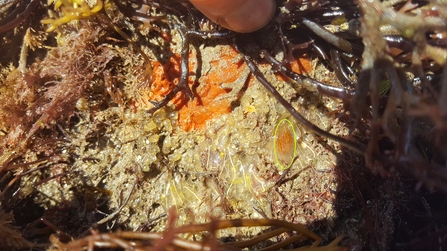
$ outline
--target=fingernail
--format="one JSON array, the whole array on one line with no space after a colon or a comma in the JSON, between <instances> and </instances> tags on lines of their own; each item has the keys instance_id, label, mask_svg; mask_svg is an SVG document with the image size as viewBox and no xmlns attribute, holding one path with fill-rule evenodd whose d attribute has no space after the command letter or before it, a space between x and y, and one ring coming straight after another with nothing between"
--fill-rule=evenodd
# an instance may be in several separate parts
<instances>
[{"instance_id":1,"label":"fingernail","mask_svg":"<svg viewBox=\"0 0 447 251\"><path fill-rule=\"evenodd\" d=\"M246 33L252 32L262 28L263 27L268 24L275 14L275 4L274 0L189 0L193 5L206 16L213 21L226 28L237 32Z\"/></svg>"}]
</instances>

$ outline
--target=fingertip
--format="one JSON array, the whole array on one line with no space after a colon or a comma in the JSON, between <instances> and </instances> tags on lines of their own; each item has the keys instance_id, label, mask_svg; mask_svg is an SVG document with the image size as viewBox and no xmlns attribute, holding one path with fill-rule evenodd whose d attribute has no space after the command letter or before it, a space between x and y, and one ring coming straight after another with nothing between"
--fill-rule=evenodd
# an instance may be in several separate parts
<instances>
[{"instance_id":1,"label":"fingertip","mask_svg":"<svg viewBox=\"0 0 447 251\"><path fill-rule=\"evenodd\" d=\"M206 16L213 21L226 28L237 32L246 33L252 32L260 29L269 23L275 13L275 4L274 0L190 0L192 4Z\"/></svg>"}]
</instances>

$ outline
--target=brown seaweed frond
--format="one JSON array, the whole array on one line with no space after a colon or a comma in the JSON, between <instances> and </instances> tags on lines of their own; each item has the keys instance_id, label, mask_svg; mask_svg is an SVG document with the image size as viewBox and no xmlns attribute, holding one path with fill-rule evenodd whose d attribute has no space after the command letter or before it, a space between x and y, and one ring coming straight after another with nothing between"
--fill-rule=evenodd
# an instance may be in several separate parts
<instances>
[{"instance_id":1,"label":"brown seaweed frond","mask_svg":"<svg viewBox=\"0 0 447 251\"><path fill-rule=\"evenodd\" d=\"M17 70L10 73L2 87L3 91L0 94L0 99L4 102L0 103L0 127L5 130L5 134L0 140L0 147L2 151L17 149L21 149L27 145L36 132L43 128L50 127L57 121L70 118L76 109L76 103L81 97L86 89L95 82L95 78L101 77L101 73L110 60L114 57L114 52L106 47L102 46L96 46L92 43L100 36L100 29L83 28L75 32L69 32L64 38L59 47L53 48L43 62L37 62L30 66L30 70L22 75Z\"/></svg>"},{"instance_id":2,"label":"brown seaweed frond","mask_svg":"<svg viewBox=\"0 0 447 251\"><path fill-rule=\"evenodd\" d=\"M388 4L377 1L369 1L359 0L358 4L362 12L361 25L361 34L365 48L362 57L362 68L350 110L355 128L362 120L370 122L370 140L365 154L366 164L373 170L377 169L383 174L390 172L390 167L394 166L411 173L422 182L431 187L437 187L447 191L447 173L437 163L427 159L426 149L421 152L421 145L424 138L442 139L447 127L445 120L447 114L445 106L447 89L445 79L447 73L446 69L447 49L439 42L432 39L426 34L437 34L447 31L447 15L445 3L441 1L431 1L428 5L410 12L397 10ZM406 53L412 59L402 64L391 52L390 45L383 36L387 34L392 34L400 36L411 45ZM389 93L384 101L379 89L383 79L387 79L390 85ZM380 148L379 140L387 139L392 145L394 149L384 152ZM444 146L435 140L435 146L429 146L435 151L445 153ZM439 86L429 76L431 70L440 77ZM365 116L365 110L369 102L371 106L371 117ZM427 68L427 64L431 64L432 68ZM432 131L426 129L432 127Z\"/></svg>"},{"instance_id":3,"label":"brown seaweed frond","mask_svg":"<svg viewBox=\"0 0 447 251\"><path fill-rule=\"evenodd\" d=\"M14 217L12 213L7 213L0 209L0 246L6 250L13 250L24 249L33 247L33 243L26 240L22 235L18 227L14 226L13 227Z\"/></svg>"},{"instance_id":4,"label":"brown seaweed frond","mask_svg":"<svg viewBox=\"0 0 447 251\"><path fill-rule=\"evenodd\" d=\"M320 246L321 238L307 228L303 225L279 220L267 219L248 219L226 220L212 220L211 222L202 224L195 224L179 227L173 226L176 219L176 215L170 212L168 230L163 233L149 233L127 232L123 231L112 233L100 233L94 230L91 235L73 241L66 244L59 241L56 236L52 236L51 239L54 246L62 250L83 250L86 248L93 251L95 247L108 248L118 248L128 250L207 250L211 251L216 250L240 250L261 245L270 239L283 233L292 231L295 233L291 237L282 241L260 249L264 251L280 249L291 244L302 243L299 250L347 250L347 248L338 245L343 238L343 235L338 237L326 246ZM261 234L246 240L222 243L217 238L217 231L228 228L240 228L242 227L271 227L272 231L265 231ZM311 245L302 244L303 242L310 239L315 242ZM190 236L194 235L194 238L184 238L184 236Z\"/></svg>"},{"instance_id":5,"label":"brown seaweed frond","mask_svg":"<svg viewBox=\"0 0 447 251\"><path fill-rule=\"evenodd\" d=\"M53 31L58 27L71 21L76 21L93 17L100 13L103 14L104 21L123 38L135 48L145 61L145 72L143 73L146 84L151 84L152 70L151 61L147 55L141 49L125 32L114 23L106 11L106 9L112 9L111 4L108 2L101 0L94 1L76 0L51 0L48 2L54 4L54 10L60 10L61 17L55 19L51 18L42 20L42 24L50 24L49 28L45 31L49 32ZM120 7L120 3L116 2L118 8ZM164 18L163 16L157 19Z\"/></svg>"},{"instance_id":6,"label":"brown seaweed frond","mask_svg":"<svg viewBox=\"0 0 447 251\"><path fill-rule=\"evenodd\" d=\"M0 4L0 12L2 16L7 12L6 16L0 19L0 34L8 31L22 24L30 15L38 5L40 1L38 0L32 0L30 1L2 1ZM6 11L7 9L12 11Z\"/></svg>"}]
</instances>

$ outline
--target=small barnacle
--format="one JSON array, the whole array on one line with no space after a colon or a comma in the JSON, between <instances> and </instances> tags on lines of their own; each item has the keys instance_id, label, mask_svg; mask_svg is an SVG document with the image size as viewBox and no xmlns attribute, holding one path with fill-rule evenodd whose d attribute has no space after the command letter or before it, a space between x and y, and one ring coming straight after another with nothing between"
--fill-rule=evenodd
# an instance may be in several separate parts
<instances>
[{"instance_id":1,"label":"small barnacle","mask_svg":"<svg viewBox=\"0 0 447 251\"><path fill-rule=\"evenodd\" d=\"M49 28L45 31L50 32L54 30L59 26L63 24L67 23L71 21L91 17L102 9L104 4L102 0L96 0L96 3L88 3L84 0L49 0L47 5L54 4L54 10L61 10L63 16L57 19L47 19L40 21L44 24L50 24Z\"/></svg>"}]
</instances>

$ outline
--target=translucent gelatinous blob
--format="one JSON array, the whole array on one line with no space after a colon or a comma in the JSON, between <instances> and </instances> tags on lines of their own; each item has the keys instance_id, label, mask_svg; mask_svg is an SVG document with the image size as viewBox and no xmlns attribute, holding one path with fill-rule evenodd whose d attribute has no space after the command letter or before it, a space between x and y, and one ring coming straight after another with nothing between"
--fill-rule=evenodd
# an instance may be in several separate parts
<instances>
[{"instance_id":1,"label":"translucent gelatinous blob","mask_svg":"<svg viewBox=\"0 0 447 251\"><path fill-rule=\"evenodd\" d=\"M279 167L284 170L289 168L293 163L294 159L296 156L297 137L294 126L290 120L283 118L277 125L274 134L274 153L275 159Z\"/></svg>"}]
</instances>

